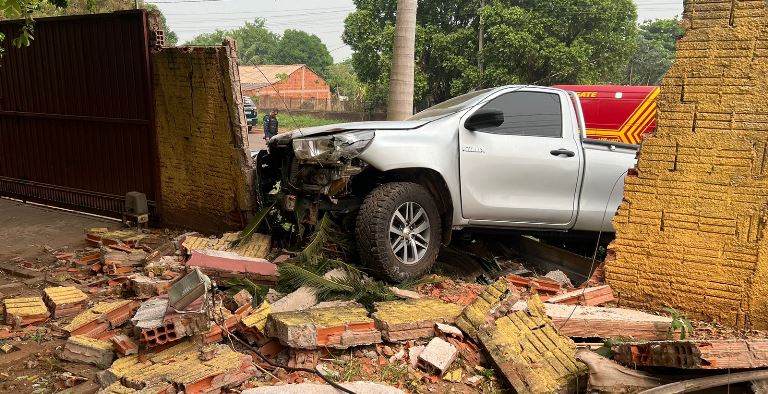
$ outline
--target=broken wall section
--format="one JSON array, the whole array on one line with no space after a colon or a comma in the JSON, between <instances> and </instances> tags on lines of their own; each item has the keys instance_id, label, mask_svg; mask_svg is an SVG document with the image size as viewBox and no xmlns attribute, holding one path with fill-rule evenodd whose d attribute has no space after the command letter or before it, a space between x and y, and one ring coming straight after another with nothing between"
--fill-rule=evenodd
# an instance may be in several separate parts
<instances>
[{"instance_id":1,"label":"broken wall section","mask_svg":"<svg viewBox=\"0 0 768 394\"><path fill-rule=\"evenodd\" d=\"M230 41L219 47L186 47L164 48L151 54L159 159L162 219L168 224L202 231L215 232L242 228L252 207L251 187L253 170L250 155L234 43Z\"/></svg>"},{"instance_id":2,"label":"broken wall section","mask_svg":"<svg viewBox=\"0 0 768 394\"><path fill-rule=\"evenodd\" d=\"M678 43L676 61L662 82L657 132L643 142L636 175L626 178L624 199L614 220L617 237L611 246L616 258L606 264L606 277L622 306L659 310L663 307L673 307L697 318L710 319L738 328L768 328L768 245L765 238L766 209L768 205L768 105L768 11L764 0L693 0L685 2L686 35Z\"/></svg>"}]
</instances>

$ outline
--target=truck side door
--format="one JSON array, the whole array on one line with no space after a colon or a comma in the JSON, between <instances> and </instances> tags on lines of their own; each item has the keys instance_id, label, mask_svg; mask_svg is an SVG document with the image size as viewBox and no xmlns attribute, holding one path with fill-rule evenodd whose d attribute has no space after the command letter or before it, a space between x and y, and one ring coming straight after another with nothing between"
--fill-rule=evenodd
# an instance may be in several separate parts
<instances>
[{"instance_id":1,"label":"truck side door","mask_svg":"<svg viewBox=\"0 0 768 394\"><path fill-rule=\"evenodd\" d=\"M475 111L470 111L462 120L459 129L461 190L463 216L473 225L556 228L569 228L576 217L577 203L583 158L575 118L569 97L565 93L544 88L527 88L509 91L493 98L479 109L497 109L504 113L504 122L499 126L472 131L465 128L464 123Z\"/></svg>"}]
</instances>

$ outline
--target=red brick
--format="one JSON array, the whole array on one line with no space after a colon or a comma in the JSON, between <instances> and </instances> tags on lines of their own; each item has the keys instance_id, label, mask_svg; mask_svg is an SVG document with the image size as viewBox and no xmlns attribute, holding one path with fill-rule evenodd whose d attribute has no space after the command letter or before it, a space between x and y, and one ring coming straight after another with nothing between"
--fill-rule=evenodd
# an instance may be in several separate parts
<instances>
[{"instance_id":1,"label":"red brick","mask_svg":"<svg viewBox=\"0 0 768 394\"><path fill-rule=\"evenodd\" d=\"M221 271L226 272L234 272L246 274L255 274L260 276L273 277L277 277L277 266L265 259L249 258L238 256L234 254L225 252L214 252L197 251L193 251L190 258L186 264L191 267L198 267L205 270Z\"/></svg>"},{"instance_id":2,"label":"red brick","mask_svg":"<svg viewBox=\"0 0 768 394\"><path fill-rule=\"evenodd\" d=\"M125 356L139 353L138 352L138 346L132 339L122 333L121 335L115 335L110 339L114 346L118 354Z\"/></svg>"}]
</instances>

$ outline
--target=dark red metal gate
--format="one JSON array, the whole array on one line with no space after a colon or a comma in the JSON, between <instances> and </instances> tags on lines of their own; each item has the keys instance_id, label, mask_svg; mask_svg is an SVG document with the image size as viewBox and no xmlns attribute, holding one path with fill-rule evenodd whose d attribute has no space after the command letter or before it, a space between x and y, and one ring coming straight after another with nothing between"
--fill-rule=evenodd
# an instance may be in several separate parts
<instances>
[{"instance_id":1,"label":"dark red metal gate","mask_svg":"<svg viewBox=\"0 0 768 394\"><path fill-rule=\"evenodd\" d=\"M0 22L0 30L6 37L3 43L4 53L0 59L0 195L85 211L115 216L122 214L125 192L138 191L146 194L152 205L157 198L156 148L146 13L138 10L108 14L38 19L35 25L35 38L30 47L18 49L11 45L11 39L17 33L20 21Z\"/></svg>"}]
</instances>

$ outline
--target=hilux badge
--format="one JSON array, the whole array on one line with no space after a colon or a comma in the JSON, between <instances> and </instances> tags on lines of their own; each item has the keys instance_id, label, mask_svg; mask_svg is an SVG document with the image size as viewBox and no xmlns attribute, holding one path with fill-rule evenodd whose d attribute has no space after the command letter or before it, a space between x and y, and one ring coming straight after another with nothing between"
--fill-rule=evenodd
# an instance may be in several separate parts
<instances>
[{"instance_id":1,"label":"hilux badge","mask_svg":"<svg viewBox=\"0 0 768 394\"><path fill-rule=\"evenodd\" d=\"M481 147L464 146L463 148L462 146L462 151L468 153L478 153L483 154L485 153L485 149Z\"/></svg>"}]
</instances>

